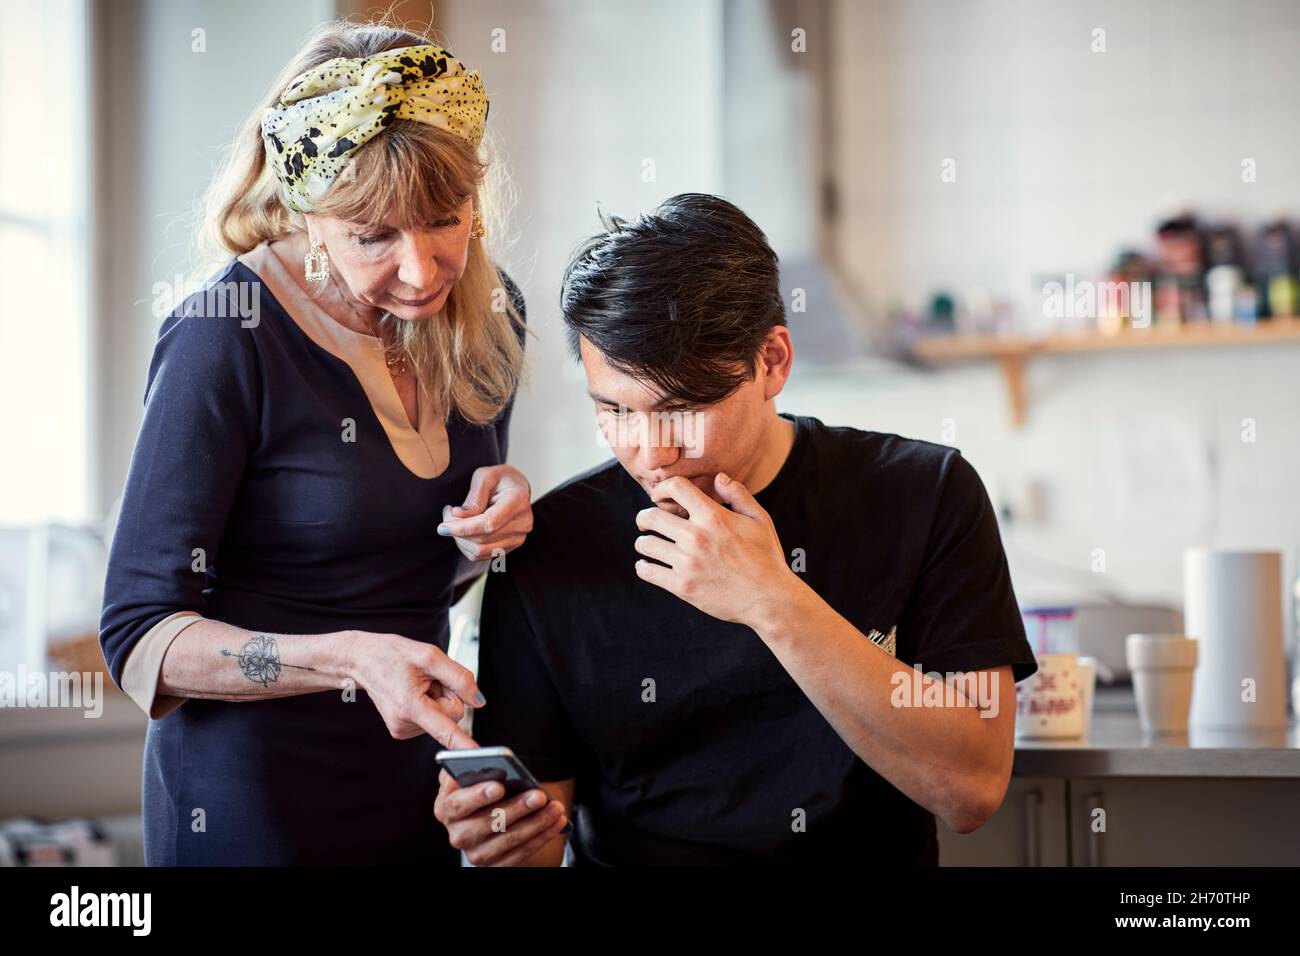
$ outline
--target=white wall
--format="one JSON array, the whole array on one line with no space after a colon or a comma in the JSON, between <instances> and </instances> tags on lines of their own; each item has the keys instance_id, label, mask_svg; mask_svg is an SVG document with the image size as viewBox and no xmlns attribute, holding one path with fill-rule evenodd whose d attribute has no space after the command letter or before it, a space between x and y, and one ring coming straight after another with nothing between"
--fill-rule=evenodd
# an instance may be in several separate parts
<instances>
[{"instance_id":1,"label":"white wall","mask_svg":"<svg viewBox=\"0 0 1300 956\"><path fill-rule=\"evenodd\" d=\"M1297 157L1300 153L1300 6L1288 0L1102 0L1094 2L1044 2L1032 0L834 0L833 62L843 107L837 132L846 208L841 228L850 267L876 298L920 304L939 285L958 291L973 284L987 287L1031 307L1041 300L1041 274L1073 271L1087 277L1106 269L1123 246L1149 246L1156 219L1186 203L1205 214L1258 224L1264 217L1297 212ZM948 157L956 161L956 182L941 181L939 164ZM1241 161L1255 159L1258 180L1243 183ZM1091 53L1094 29L1105 30L1106 52Z\"/></svg>"},{"instance_id":2,"label":"white wall","mask_svg":"<svg viewBox=\"0 0 1300 956\"><path fill-rule=\"evenodd\" d=\"M835 0L834 69L844 110L836 114L836 153L847 205L838 231L847 269L876 304L900 301L916 307L937 289L986 288L1017 303L1026 317L1041 309L1043 275L1070 272L1094 278L1126 244L1149 248L1156 219L1184 204L1199 212L1255 226L1268 216L1300 214L1300 57L1300 5L1276 0L1102 0L1098 2ZM1181 549L1192 544L1283 549L1289 581L1300 530L1295 477L1300 466L1300 344L1272 347L1086 355L1039 360L1031 367L1029 425L1020 433L1009 427L1001 378L994 366L892 375L885 386L866 388L850 376L796 384L794 401L844 422L942 441L942 420L952 418L956 440L999 498L1030 479L1044 482L1049 503L1043 522L1006 528L1014 577L1022 600L1086 598L1096 590L1181 605ZM1091 571L1093 548L1105 548L1106 574ZM1242 442L1242 419L1257 421L1257 442ZM940 163L955 158L957 182L941 181ZM1244 158L1256 160L1256 182L1242 182ZM1105 53L1091 52L1096 28L1105 30Z\"/></svg>"}]
</instances>

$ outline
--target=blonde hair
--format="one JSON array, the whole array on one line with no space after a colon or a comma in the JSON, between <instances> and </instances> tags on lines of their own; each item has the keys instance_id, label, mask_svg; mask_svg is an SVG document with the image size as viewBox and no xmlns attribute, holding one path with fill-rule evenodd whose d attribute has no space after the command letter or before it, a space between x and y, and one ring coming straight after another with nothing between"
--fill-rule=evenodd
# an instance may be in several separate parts
<instances>
[{"instance_id":1,"label":"blonde hair","mask_svg":"<svg viewBox=\"0 0 1300 956\"><path fill-rule=\"evenodd\" d=\"M386 313L380 323L392 328L421 385L446 418L454 411L471 424L487 424L498 416L516 390L523 372L522 321L483 240L471 240L465 272L449 293L443 313L433 319L408 323ZM421 33L384 22L360 24L338 19L317 29L276 80L261 105L247 117L205 195L197 238L196 276L233 255L241 255L262 243L305 231L305 218L286 206L275 172L267 165L260 117L297 75L335 57L363 58L395 48L435 42ZM496 234L488 175L493 166L489 146L480 151L455 134L419 122L399 120L357 149L352 163L312 211L373 227L394 216L397 229L423 227L470 199Z\"/></svg>"}]
</instances>

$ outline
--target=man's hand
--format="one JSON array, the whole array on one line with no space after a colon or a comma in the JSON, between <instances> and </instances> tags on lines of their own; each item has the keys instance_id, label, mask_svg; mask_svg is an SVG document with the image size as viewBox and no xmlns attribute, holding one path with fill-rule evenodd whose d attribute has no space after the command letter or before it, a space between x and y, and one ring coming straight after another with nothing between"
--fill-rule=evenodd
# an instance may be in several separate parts
<instances>
[{"instance_id":1,"label":"man's hand","mask_svg":"<svg viewBox=\"0 0 1300 956\"><path fill-rule=\"evenodd\" d=\"M528 790L503 801L504 789L500 782L491 781L464 788L460 787L445 769L439 773L440 789L434 805L434 817L447 828L452 847L465 851L470 862L476 866L513 866L523 864L562 834L568 822L564 804L539 789Z\"/></svg>"},{"instance_id":2,"label":"man's hand","mask_svg":"<svg viewBox=\"0 0 1300 956\"><path fill-rule=\"evenodd\" d=\"M465 502L458 506L446 505L443 510L443 521L438 528L439 534L452 536L463 555L470 561L477 562L489 559L498 548L506 553L520 546L533 526L530 485L524 475L512 465L481 466L473 474Z\"/></svg>"},{"instance_id":3,"label":"man's hand","mask_svg":"<svg viewBox=\"0 0 1300 956\"><path fill-rule=\"evenodd\" d=\"M770 517L741 483L720 472L713 481L717 495L730 509L719 504L684 477L669 478L655 486L651 496L656 502L671 498L689 514L686 519L655 506L637 513L637 527L646 533L635 540L636 551L669 567L643 559L636 561L637 576L668 591L716 619L754 626L762 619L765 609L802 584L786 563L782 547Z\"/></svg>"}]
</instances>

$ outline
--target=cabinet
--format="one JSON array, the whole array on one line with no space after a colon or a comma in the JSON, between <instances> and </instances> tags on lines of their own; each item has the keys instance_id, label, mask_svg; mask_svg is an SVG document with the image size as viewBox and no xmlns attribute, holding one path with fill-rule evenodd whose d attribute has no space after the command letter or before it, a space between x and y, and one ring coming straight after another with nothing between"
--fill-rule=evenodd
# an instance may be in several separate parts
<instances>
[{"instance_id":1,"label":"cabinet","mask_svg":"<svg viewBox=\"0 0 1300 956\"><path fill-rule=\"evenodd\" d=\"M1078 779L1069 781L1072 866L1300 866L1300 781L1285 779ZM1094 817L1105 822L1105 832L1096 832L1090 822Z\"/></svg>"},{"instance_id":2,"label":"cabinet","mask_svg":"<svg viewBox=\"0 0 1300 956\"><path fill-rule=\"evenodd\" d=\"M1123 778L1013 779L1001 808L981 829L969 834L957 834L939 821L940 866L1300 866L1300 779Z\"/></svg>"}]
</instances>

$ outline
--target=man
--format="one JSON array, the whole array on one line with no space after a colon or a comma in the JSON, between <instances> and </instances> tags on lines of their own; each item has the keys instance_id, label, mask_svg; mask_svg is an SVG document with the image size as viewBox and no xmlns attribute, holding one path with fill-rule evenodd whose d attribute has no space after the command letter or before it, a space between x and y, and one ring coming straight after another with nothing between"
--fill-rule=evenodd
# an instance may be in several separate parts
<instances>
[{"instance_id":1,"label":"man","mask_svg":"<svg viewBox=\"0 0 1300 956\"><path fill-rule=\"evenodd\" d=\"M976 471L952 448L777 413L774 403L791 372L793 353L778 284L778 263L761 230L736 207L716 197L686 193L631 223L616 219L581 248L566 272L561 307L572 347L583 364L597 419L617 458L562 485L536 503L532 536L487 583L481 619L479 683L488 702L475 716L477 742L510 746L552 798L535 792L503 800L499 783L459 788L444 774L435 813L474 864L560 864L569 807L578 805L573 853L578 864L937 863L935 815L959 833L975 830L1004 799L1013 758L1014 684L1035 672L992 509Z\"/></svg>"}]
</instances>

